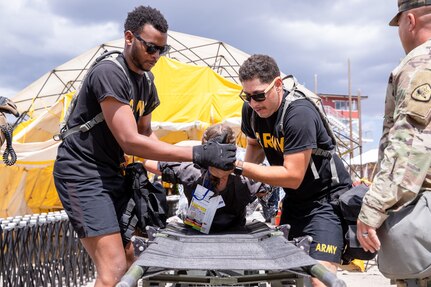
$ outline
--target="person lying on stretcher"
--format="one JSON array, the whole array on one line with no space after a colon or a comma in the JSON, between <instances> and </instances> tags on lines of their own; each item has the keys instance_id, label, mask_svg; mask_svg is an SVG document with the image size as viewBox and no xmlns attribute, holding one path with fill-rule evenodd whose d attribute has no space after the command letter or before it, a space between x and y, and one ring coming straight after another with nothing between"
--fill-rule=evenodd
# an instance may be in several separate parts
<instances>
[{"instance_id":1,"label":"person lying on stretcher","mask_svg":"<svg viewBox=\"0 0 431 287\"><path fill-rule=\"evenodd\" d=\"M190 205L193 198L198 201L202 196L197 196L198 189L208 190L212 191L214 196L221 195L222 201L216 211L211 225L210 232L219 231L244 226L246 222L246 206L258 196L262 196L273 190L271 186L252 180L241 175L236 175L231 171L225 171L212 167L200 167L192 163L168 162L161 162L148 160L143 164L147 170L157 175L161 175L163 181L175 184L182 184L184 188L184 192ZM223 124L216 124L207 128L203 135L202 144L213 138L218 138L221 143L235 143L234 131L228 126Z\"/></svg>"}]
</instances>

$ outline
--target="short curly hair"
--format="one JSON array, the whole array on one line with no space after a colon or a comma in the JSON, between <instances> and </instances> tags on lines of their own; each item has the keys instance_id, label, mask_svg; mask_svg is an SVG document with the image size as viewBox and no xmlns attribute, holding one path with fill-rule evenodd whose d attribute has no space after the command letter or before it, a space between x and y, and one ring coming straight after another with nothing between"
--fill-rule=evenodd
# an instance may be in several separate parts
<instances>
[{"instance_id":1,"label":"short curly hair","mask_svg":"<svg viewBox=\"0 0 431 287\"><path fill-rule=\"evenodd\" d=\"M239 80L242 82L252 80L257 78L263 83L271 83L276 77L280 76L280 71L277 64L273 58L266 55L256 54L249 57L241 66L239 70Z\"/></svg>"},{"instance_id":2,"label":"short curly hair","mask_svg":"<svg viewBox=\"0 0 431 287\"><path fill-rule=\"evenodd\" d=\"M124 32L129 30L133 33L141 33L142 29L145 24L150 24L159 31L163 33L167 33L168 29L168 24L166 20L159 10L156 9L149 6L137 6L133 11L129 12L124 24Z\"/></svg>"}]
</instances>

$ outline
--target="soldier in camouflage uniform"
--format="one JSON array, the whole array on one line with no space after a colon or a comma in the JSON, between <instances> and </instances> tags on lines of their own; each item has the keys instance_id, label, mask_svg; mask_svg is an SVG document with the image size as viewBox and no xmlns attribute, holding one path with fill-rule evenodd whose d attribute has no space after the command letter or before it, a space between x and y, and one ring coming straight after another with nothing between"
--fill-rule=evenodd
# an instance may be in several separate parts
<instances>
[{"instance_id":1,"label":"soldier in camouflage uniform","mask_svg":"<svg viewBox=\"0 0 431 287\"><path fill-rule=\"evenodd\" d=\"M380 249L380 242L376 231L390 215L390 211L395 211L409 203L421 194L431 190L431 127L430 123L431 113L431 0L398 0L399 11L389 24L393 26L399 26L399 36L404 49L407 55L398 66L392 72L389 79L385 104L385 114L382 137L380 141L378 166L379 170L375 177L370 189L364 198L357 225L357 237L363 248L368 251L375 252ZM426 240L431 241L430 236Z\"/></svg>"}]
</instances>

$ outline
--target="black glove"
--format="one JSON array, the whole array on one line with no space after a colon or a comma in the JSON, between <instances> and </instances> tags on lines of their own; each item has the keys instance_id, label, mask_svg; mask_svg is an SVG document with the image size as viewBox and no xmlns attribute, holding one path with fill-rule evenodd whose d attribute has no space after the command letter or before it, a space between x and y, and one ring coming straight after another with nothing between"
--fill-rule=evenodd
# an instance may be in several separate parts
<instances>
[{"instance_id":1,"label":"black glove","mask_svg":"<svg viewBox=\"0 0 431 287\"><path fill-rule=\"evenodd\" d=\"M16 118L17 117L19 116L19 112L17 111L17 107L15 103L8 99L8 98L0 96L0 112L5 112L13 114Z\"/></svg>"},{"instance_id":2,"label":"black glove","mask_svg":"<svg viewBox=\"0 0 431 287\"><path fill-rule=\"evenodd\" d=\"M224 170L230 170L234 169L234 164L236 160L236 144L223 144L227 136L227 133L223 133L221 136L211 139L206 143L202 145L194 146L193 149L193 162L201 167L206 168L212 166Z\"/></svg>"}]
</instances>

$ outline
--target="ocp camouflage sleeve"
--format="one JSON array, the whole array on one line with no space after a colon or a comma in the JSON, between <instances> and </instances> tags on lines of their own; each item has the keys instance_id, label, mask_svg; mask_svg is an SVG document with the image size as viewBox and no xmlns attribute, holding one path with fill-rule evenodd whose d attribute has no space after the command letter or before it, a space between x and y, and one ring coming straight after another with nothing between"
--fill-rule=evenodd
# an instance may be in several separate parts
<instances>
[{"instance_id":1,"label":"ocp camouflage sleeve","mask_svg":"<svg viewBox=\"0 0 431 287\"><path fill-rule=\"evenodd\" d=\"M394 123L393 114L394 109L395 111L395 98L393 95L393 75L391 74L389 78L388 86L387 88L385 102L385 113L384 118L382 135L379 144L379 153L378 160L379 164L382 161L383 157L384 149L387 147L388 143L388 137L390 129L393 127Z\"/></svg>"},{"instance_id":2,"label":"ocp camouflage sleeve","mask_svg":"<svg viewBox=\"0 0 431 287\"><path fill-rule=\"evenodd\" d=\"M431 191L431 127L430 123L431 111L431 58L430 54L431 48L430 42L427 42L411 52L392 73L389 81L385 106L385 119L383 132L379 150L379 171L376 175L369 191L364 198L359 219L366 224L378 228L387 217L387 210L395 210L412 201L420 192Z\"/></svg>"}]
</instances>

